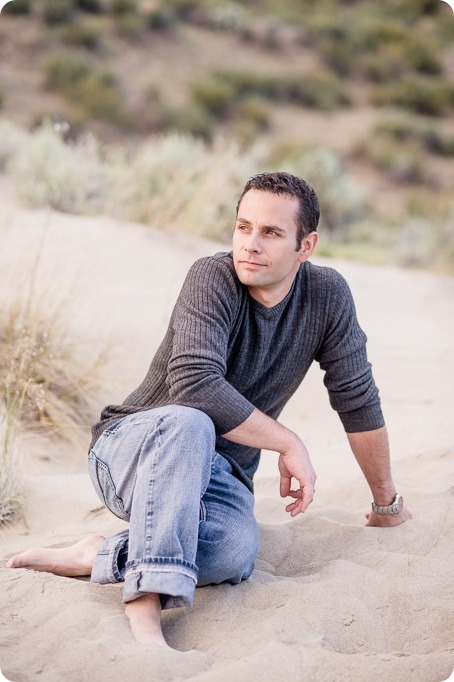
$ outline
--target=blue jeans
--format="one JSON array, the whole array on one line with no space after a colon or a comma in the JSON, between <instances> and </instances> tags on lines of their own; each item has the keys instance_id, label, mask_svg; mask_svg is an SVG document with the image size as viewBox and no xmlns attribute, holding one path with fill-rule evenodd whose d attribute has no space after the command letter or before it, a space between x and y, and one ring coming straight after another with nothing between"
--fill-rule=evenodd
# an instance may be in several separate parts
<instances>
[{"instance_id":1,"label":"blue jeans","mask_svg":"<svg viewBox=\"0 0 454 682\"><path fill-rule=\"evenodd\" d=\"M114 583L124 581L123 602L129 602L148 592L160 593L162 608L192 604L195 586L225 582L236 584L248 578L253 571L258 551L258 530L253 512L254 496L243 483L234 476L229 462L215 451L215 430L211 419L203 412L190 408L172 405L139 412L123 418L104 431L89 454L89 475L99 498L118 517L129 522L129 528L105 540L94 561L91 580L97 583Z\"/></svg>"}]
</instances>

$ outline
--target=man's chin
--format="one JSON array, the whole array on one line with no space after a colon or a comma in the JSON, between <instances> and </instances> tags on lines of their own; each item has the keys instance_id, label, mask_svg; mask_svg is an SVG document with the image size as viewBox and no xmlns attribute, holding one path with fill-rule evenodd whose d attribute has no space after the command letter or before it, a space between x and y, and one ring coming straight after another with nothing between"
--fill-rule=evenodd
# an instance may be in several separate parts
<instances>
[{"instance_id":1,"label":"man's chin","mask_svg":"<svg viewBox=\"0 0 454 682\"><path fill-rule=\"evenodd\" d=\"M263 282L264 276L265 274L262 269L257 268L249 269L240 266L235 266L235 270L237 275L240 282L248 286L260 286Z\"/></svg>"}]
</instances>

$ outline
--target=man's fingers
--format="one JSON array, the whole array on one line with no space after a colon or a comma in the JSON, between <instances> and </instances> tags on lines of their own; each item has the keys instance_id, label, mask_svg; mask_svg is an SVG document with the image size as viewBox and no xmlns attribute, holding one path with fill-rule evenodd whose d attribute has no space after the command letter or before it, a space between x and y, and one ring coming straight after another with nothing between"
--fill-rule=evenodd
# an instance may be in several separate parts
<instances>
[{"instance_id":1,"label":"man's fingers","mask_svg":"<svg viewBox=\"0 0 454 682\"><path fill-rule=\"evenodd\" d=\"M291 512L291 515L294 516L299 513L303 513L308 507L313 500L314 494L314 488L308 484L302 488L295 490L289 490L287 497L288 496L293 497L296 501L286 506L286 511Z\"/></svg>"},{"instance_id":2,"label":"man's fingers","mask_svg":"<svg viewBox=\"0 0 454 682\"><path fill-rule=\"evenodd\" d=\"M281 497L286 497L290 494L291 482L291 477L289 476L285 476L281 474L280 481L280 493Z\"/></svg>"}]
</instances>

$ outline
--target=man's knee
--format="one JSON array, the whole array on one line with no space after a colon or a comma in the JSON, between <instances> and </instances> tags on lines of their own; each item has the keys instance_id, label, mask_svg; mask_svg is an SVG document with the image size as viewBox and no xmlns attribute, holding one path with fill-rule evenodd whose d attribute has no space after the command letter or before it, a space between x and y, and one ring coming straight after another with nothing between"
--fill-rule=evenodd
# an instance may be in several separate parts
<instances>
[{"instance_id":1,"label":"man's knee","mask_svg":"<svg viewBox=\"0 0 454 682\"><path fill-rule=\"evenodd\" d=\"M209 416L200 410L186 406L172 405L167 408L167 417L178 429L182 433L187 433L192 436L202 436L215 439L215 430L213 422Z\"/></svg>"},{"instance_id":2,"label":"man's knee","mask_svg":"<svg viewBox=\"0 0 454 682\"><path fill-rule=\"evenodd\" d=\"M231 553L228 562L230 576L227 581L233 583L238 583L249 578L254 569L259 549L259 542L257 524L253 518L248 526L238 530L236 537L232 544L232 538L230 541Z\"/></svg>"},{"instance_id":3,"label":"man's knee","mask_svg":"<svg viewBox=\"0 0 454 682\"><path fill-rule=\"evenodd\" d=\"M221 535L206 543L197 559L199 566L199 577L198 584L202 585L225 582L236 584L250 577L254 569L259 549L259 540L256 519L252 516L239 524L234 524L226 527Z\"/></svg>"}]
</instances>

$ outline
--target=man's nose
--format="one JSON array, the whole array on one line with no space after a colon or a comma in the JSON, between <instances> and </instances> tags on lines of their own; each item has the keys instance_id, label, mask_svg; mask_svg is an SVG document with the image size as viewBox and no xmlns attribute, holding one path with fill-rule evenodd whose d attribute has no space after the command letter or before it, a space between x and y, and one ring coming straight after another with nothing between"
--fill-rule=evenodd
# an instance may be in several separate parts
<instances>
[{"instance_id":1,"label":"man's nose","mask_svg":"<svg viewBox=\"0 0 454 682\"><path fill-rule=\"evenodd\" d=\"M256 233L252 232L248 237L244 246L245 250L248 252L254 252L256 253L261 251L260 236Z\"/></svg>"}]
</instances>

